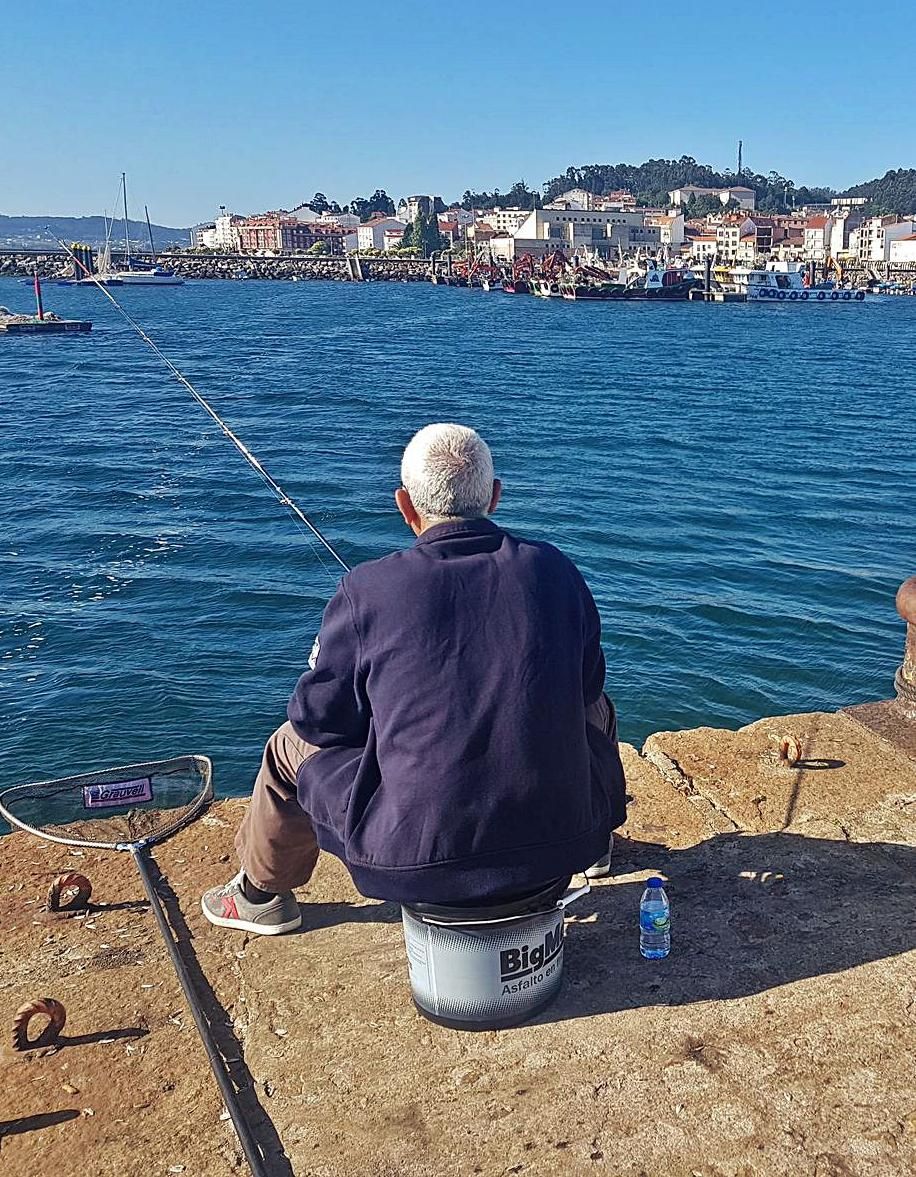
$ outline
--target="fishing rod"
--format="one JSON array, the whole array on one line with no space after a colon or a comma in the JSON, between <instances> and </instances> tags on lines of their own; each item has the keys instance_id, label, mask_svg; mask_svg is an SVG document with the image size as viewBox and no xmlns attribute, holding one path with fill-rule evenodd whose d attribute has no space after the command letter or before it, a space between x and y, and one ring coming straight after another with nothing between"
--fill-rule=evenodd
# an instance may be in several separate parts
<instances>
[{"instance_id":1,"label":"fishing rod","mask_svg":"<svg viewBox=\"0 0 916 1177\"><path fill-rule=\"evenodd\" d=\"M251 1129L230 1076L224 1056L215 1040L210 1022L172 933L149 868L150 851L146 848L154 839L148 838L135 842L118 844L115 848L131 851L170 958L205 1050L209 1065L221 1093L243 1152L253 1177L267 1177L265 1158ZM299 525L303 525L317 539L344 570L349 572L349 567L321 531L287 493L237 435L140 325L67 245L52 233L53 237L75 264L75 274L81 270L105 296L120 315L215 423L270 490L281 505L287 507ZM315 553L324 567L331 572L316 548ZM0 794L0 811L6 812L3 806L4 797ZM201 794L201 802L210 795Z\"/></svg>"},{"instance_id":2,"label":"fishing rod","mask_svg":"<svg viewBox=\"0 0 916 1177\"><path fill-rule=\"evenodd\" d=\"M321 531L286 492L211 405L199 392L140 325L68 246L48 228L49 233L75 264L111 303L136 334L141 338L175 378L214 421L224 434L272 492L279 503L287 508L292 514L324 547L345 571L350 571L350 567L338 553Z\"/></svg>"}]
</instances>

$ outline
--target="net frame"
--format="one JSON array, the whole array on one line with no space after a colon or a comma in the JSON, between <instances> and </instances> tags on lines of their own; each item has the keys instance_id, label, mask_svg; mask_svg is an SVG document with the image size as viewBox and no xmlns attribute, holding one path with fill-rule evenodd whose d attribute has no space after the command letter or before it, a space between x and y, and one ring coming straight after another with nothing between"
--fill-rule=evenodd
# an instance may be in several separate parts
<instances>
[{"instance_id":1,"label":"net frame","mask_svg":"<svg viewBox=\"0 0 916 1177\"><path fill-rule=\"evenodd\" d=\"M110 767L77 775L15 785L0 791L0 814L11 826L48 841L63 844L106 850L131 851L162 842L195 819L208 805L213 798L213 768L210 758L197 754L185 754L163 760L154 760ZM201 780L196 795L182 807L180 813L162 826L138 838L101 841L53 833L24 820L9 808L8 803L24 797L40 799L44 792L79 790L87 786L176 772L195 770Z\"/></svg>"}]
</instances>

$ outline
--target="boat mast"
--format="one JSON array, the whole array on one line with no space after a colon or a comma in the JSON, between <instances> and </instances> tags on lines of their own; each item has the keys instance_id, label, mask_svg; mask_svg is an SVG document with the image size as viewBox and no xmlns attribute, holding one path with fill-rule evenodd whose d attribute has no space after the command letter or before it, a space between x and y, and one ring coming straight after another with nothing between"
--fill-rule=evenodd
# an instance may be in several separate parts
<instances>
[{"instance_id":1,"label":"boat mast","mask_svg":"<svg viewBox=\"0 0 916 1177\"><path fill-rule=\"evenodd\" d=\"M125 237L126 251L126 261L129 270L131 263L131 249L129 233L127 197L126 192L126 174L122 171L122 184L124 217Z\"/></svg>"},{"instance_id":2,"label":"boat mast","mask_svg":"<svg viewBox=\"0 0 916 1177\"><path fill-rule=\"evenodd\" d=\"M40 280L37 265L33 266L34 289L36 300L37 312L37 316L40 321L44 321L44 315L41 292Z\"/></svg>"},{"instance_id":3,"label":"boat mast","mask_svg":"<svg viewBox=\"0 0 916 1177\"><path fill-rule=\"evenodd\" d=\"M148 231L152 262L156 262L156 257L148 210L148 206L144 205L145 214Z\"/></svg>"}]
</instances>

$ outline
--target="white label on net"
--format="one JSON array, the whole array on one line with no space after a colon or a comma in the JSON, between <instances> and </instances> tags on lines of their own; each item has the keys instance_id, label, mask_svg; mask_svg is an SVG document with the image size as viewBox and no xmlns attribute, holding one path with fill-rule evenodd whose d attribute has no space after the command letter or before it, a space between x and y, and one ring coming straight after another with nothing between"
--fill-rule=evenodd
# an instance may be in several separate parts
<instances>
[{"instance_id":1,"label":"white label on net","mask_svg":"<svg viewBox=\"0 0 916 1177\"><path fill-rule=\"evenodd\" d=\"M85 808L94 808L120 806L151 801L153 796L152 783L150 777L136 780L91 785L83 787L83 804Z\"/></svg>"}]
</instances>

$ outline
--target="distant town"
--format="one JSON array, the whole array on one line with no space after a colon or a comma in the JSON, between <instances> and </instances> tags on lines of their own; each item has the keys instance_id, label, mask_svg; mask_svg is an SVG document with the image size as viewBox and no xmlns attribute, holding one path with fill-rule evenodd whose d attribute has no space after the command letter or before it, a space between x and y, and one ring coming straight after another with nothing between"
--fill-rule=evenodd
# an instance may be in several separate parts
<instances>
[{"instance_id":1,"label":"distant town","mask_svg":"<svg viewBox=\"0 0 916 1177\"><path fill-rule=\"evenodd\" d=\"M494 262L511 265L524 254L538 261L555 252L610 260L637 255L752 265L762 260L866 265L873 262L916 263L916 214L866 215L867 196L838 196L784 213L763 214L757 210L755 190L742 184L718 188L686 185L670 190L665 204L655 207L638 207L635 195L626 189L598 195L576 187L563 192L537 209L502 206L481 209L447 206L434 194L404 197L390 212L375 209L364 221L358 214L305 203L297 208L244 216L222 209L214 221L191 228L189 248L194 251L267 257L302 253L313 256L375 255L422 256L445 248L462 255L485 250ZM709 211L695 215L699 204Z\"/></svg>"},{"instance_id":2,"label":"distant town","mask_svg":"<svg viewBox=\"0 0 916 1177\"><path fill-rule=\"evenodd\" d=\"M511 267L522 257L538 262L554 253L609 262L648 255L674 263L712 260L719 265L756 265L770 261L862 269L875 264L908 268L916 263L916 169L898 169L839 193L829 188L800 186L776 172L757 173L744 166L739 143L736 169L720 172L686 155L677 160L652 159L643 163L573 167L534 190L520 179L506 193L466 190L460 200L449 203L434 194L408 195L396 201L382 189L342 205L320 193L293 207L248 214L221 205L213 219L187 230L131 221L126 235L121 219L0 217L0 250L39 249L61 238L116 250L163 252L260 257L425 259L445 251L456 257L486 257L492 264Z\"/></svg>"}]
</instances>

